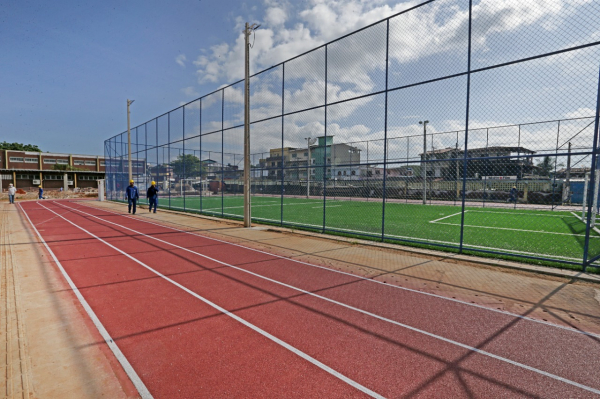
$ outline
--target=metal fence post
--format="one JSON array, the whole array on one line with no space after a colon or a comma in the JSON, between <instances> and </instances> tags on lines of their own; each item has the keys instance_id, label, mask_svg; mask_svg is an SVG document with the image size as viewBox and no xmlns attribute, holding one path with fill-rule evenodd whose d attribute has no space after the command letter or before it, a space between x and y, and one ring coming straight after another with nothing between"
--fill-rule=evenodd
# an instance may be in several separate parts
<instances>
[{"instance_id":1,"label":"metal fence post","mask_svg":"<svg viewBox=\"0 0 600 399\"><path fill-rule=\"evenodd\" d=\"M203 191L204 185L203 180L203 175L202 152L202 97L199 100L199 149L200 171L200 213L203 209Z\"/></svg>"},{"instance_id":2,"label":"metal fence post","mask_svg":"<svg viewBox=\"0 0 600 399\"><path fill-rule=\"evenodd\" d=\"M468 137L470 102L470 92L471 70L471 57L472 25L472 0L469 0L469 16L468 39L468 55L467 78L466 110L465 129L465 138L464 140L465 144L463 162L463 173L462 196L461 222L460 229L460 236L459 253L463 252L465 213L466 190L467 168Z\"/></svg>"},{"instance_id":3,"label":"metal fence post","mask_svg":"<svg viewBox=\"0 0 600 399\"><path fill-rule=\"evenodd\" d=\"M225 216L224 215L224 171L225 167L224 162L224 92L225 88L221 90L222 96L222 108L221 138L221 186L221 217Z\"/></svg>"},{"instance_id":4,"label":"metal fence post","mask_svg":"<svg viewBox=\"0 0 600 399\"><path fill-rule=\"evenodd\" d=\"M596 111L594 127L593 149L590 176L590 182L594 184L598 184L597 180L598 180L596 168L597 166L598 143L600 112L600 67L599 70ZM592 207L596 204L592 204L593 200L593 192L596 190L588 190L588 208L586 224L586 229L584 249L583 260L583 271L586 272L588 265L588 258L589 244L591 225L591 213Z\"/></svg>"},{"instance_id":5,"label":"metal fence post","mask_svg":"<svg viewBox=\"0 0 600 399\"><path fill-rule=\"evenodd\" d=\"M325 45L325 91L324 120L324 125L323 160L324 163L323 168L323 218L323 224L322 231L324 234L326 227L326 193L327 161L327 108L328 73L328 47L329 46Z\"/></svg>"},{"instance_id":6,"label":"metal fence post","mask_svg":"<svg viewBox=\"0 0 600 399\"><path fill-rule=\"evenodd\" d=\"M284 173L283 163L284 133L284 113L285 100L284 102L285 94L284 90L285 86L285 62L282 65L282 107L281 126L282 138L281 142L282 148L282 183L281 198L280 221L280 225L284 226L283 225L284 200L284 191L283 187Z\"/></svg>"},{"instance_id":7,"label":"metal fence post","mask_svg":"<svg viewBox=\"0 0 600 399\"><path fill-rule=\"evenodd\" d=\"M180 178L180 186L183 198L183 206L184 212L186 209L186 195L185 191L186 169L186 160L185 145L186 141L185 134L186 136L185 125L185 106L182 107L182 111L183 145L183 157L182 161L183 165L183 179Z\"/></svg>"},{"instance_id":8,"label":"metal fence post","mask_svg":"<svg viewBox=\"0 0 600 399\"><path fill-rule=\"evenodd\" d=\"M388 110L388 90L389 56L389 18L386 22L386 60L385 83L385 102L384 113L385 111L384 120L384 168L382 200L382 214L381 241L384 241L385 235L385 217L386 195L387 165L388 159L387 148Z\"/></svg>"}]
</instances>

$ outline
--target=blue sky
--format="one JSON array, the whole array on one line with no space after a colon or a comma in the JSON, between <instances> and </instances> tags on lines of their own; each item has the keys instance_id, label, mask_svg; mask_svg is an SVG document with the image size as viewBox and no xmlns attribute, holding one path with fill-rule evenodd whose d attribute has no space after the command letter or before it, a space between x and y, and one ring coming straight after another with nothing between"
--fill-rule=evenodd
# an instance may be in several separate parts
<instances>
[{"instance_id":1,"label":"blue sky","mask_svg":"<svg viewBox=\"0 0 600 399\"><path fill-rule=\"evenodd\" d=\"M104 140L126 129L125 99L136 99L132 107L132 127L243 77L243 38L240 32L245 21L261 23L251 57L254 73L414 5L417 1L351 0L267 0L240 2L229 0L199 0L170 3L146 1L81 3L11 2L2 6L0 32L3 50L1 57L0 140L34 143L47 151L102 154ZM471 128L591 115L595 106L599 51L595 48L473 75L472 84ZM473 67L477 68L600 40L600 6L591 0L474 0ZM440 0L390 21L390 87L399 86L463 71L466 66L466 0ZM431 132L463 129L464 121L464 77L391 93L388 132L393 138L419 133L418 119L429 119ZM385 25L380 25L329 47L328 99L333 101L381 90L384 85ZM328 134L335 133L337 142L382 139L382 103L380 97L329 107ZM323 102L323 50L286 65L286 111ZM280 69L256 78L253 87L253 120L281 112ZM300 145L306 135L316 135L323 131L323 111L286 118L286 145ZM540 142L530 144L536 149L550 146L554 127L540 127ZM266 151L281 133L271 129L255 145ZM240 89L235 88L225 93L239 112ZM513 144L512 133L494 139L497 144ZM455 137L434 144L439 146L455 146ZM238 122L242 112L232 113L232 122ZM473 145L482 145L482 141L475 135Z\"/></svg>"}]
</instances>

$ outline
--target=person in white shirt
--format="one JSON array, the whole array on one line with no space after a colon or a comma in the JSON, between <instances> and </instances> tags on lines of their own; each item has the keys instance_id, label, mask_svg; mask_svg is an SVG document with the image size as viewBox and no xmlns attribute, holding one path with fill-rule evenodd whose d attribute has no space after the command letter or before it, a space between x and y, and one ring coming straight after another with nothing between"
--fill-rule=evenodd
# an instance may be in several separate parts
<instances>
[{"instance_id":1,"label":"person in white shirt","mask_svg":"<svg viewBox=\"0 0 600 399\"><path fill-rule=\"evenodd\" d=\"M14 204L14 200L16 192L16 188L12 185L14 184L9 184L8 192L10 205L11 204Z\"/></svg>"}]
</instances>

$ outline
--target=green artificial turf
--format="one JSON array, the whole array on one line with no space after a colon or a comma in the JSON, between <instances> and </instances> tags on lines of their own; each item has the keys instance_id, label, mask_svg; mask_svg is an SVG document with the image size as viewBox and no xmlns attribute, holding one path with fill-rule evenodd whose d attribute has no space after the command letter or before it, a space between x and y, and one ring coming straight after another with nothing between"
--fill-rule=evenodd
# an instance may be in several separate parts
<instances>
[{"instance_id":1,"label":"green artificial turf","mask_svg":"<svg viewBox=\"0 0 600 399\"><path fill-rule=\"evenodd\" d=\"M461 207L449 205L429 205L389 202L385 205L385 226L381 226L383 207L381 200L341 200L327 199L323 213L323 199L285 198L282 206L280 197L269 197L252 196L252 220L279 225L283 219L284 226L322 230L324 216L327 230L351 236L380 237L384 229L386 239L392 239L457 247L460 243ZM585 239L585 224L569 211L467 207L464 222L464 247L486 251L503 252L527 256L550 258L565 261L582 262ZM243 218L243 196L217 196L185 198L185 210L200 211L205 214L234 218ZM184 208L184 199L178 197L164 198L159 199L159 207ZM590 257L600 253L600 235L592 230L590 237Z\"/></svg>"}]
</instances>

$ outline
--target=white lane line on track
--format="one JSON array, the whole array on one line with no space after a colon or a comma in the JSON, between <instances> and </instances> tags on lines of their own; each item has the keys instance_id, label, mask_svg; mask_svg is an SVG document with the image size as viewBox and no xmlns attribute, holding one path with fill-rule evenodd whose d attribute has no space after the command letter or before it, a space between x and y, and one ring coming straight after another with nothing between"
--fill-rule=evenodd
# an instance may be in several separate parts
<instances>
[{"instance_id":1,"label":"white lane line on track","mask_svg":"<svg viewBox=\"0 0 600 399\"><path fill-rule=\"evenodd\" d=\"M442 220L455 216L463 214L461 213L463 212L458 212L438 219L428 222L431 223L435 223L441 220ZM465 210L465 214L467 212L469 212L469 210Z\"/></svg>"},{"instance_id":2,"label":"white lane line on track","mask_svg":"<svg viewBox=\"0 0 600 399\"><path fill-rule=\"evenodd\" d=\"M497 360L519 367L539 374L600 395L600 390L573 381L559 376L509 359L442 336L375 314L355 307L311 292L264 276L210 257L178 245L151 236L122 225L108 221L99 217L61 204L57 204L63 207L81 213L132 232L199 256L214 262L246 273L311 296L315 297L340 306L404 328L460 347Z\"/></svg>"},{"instance_id":3,"label":"white lane line on track","mask_svg":"<svg viewBox=\"0 0 600 399\"><path fill-rule=\"evenodd\" d=\"M64 220L118 252L124 255L153 273L174 285L210 306L246 326L304 359L351 386L374 398L384 398L384 397L342 374L321 362L291 345L256 326L203 297L159 272L125 252L121 250L99 237L62 216L50 209L40 204L44 208L57 215ZM74 208L66 207L74 210Z\"/></svg>"},{"instance_id":4,"label":"white lane line on track","mask_svg":"<svg viewBox=\"0 0 600 399\"><path fill-rule=\"evenodd\" d=\"M64 269L62 265L39 232L20 203L19 206L37 235L39 239L43 244L57 265L63 276L75 294L84 309L117 359L143 399L152 399L153 397L150 393L133 368L105 328L80 292Z\"/></svg>"},{"instance_id":5,"label":"white lane line on track","mask_svg":"<svg viewBox=\"0 0 600 399\"><path fill-rule=\"evenodd\" d=\"M197 234L196 233L175 228L167 225L153 222L139 218L135 218L121 213L117 213L103 208L91 207L80 202L75 203L89 208L106 212L122 217L169 229L202 238L235 246L259 253L266 254L275 257L288 260L296 263L348 276L393 288L428 296L469 306L522 319L528 321L553 327L593 337L600 338L600 334L596 334L552 323L505 311L446 297L439 295L400 286L392 285L384 282L337 270L313 264L299 260L275 254L219 239ZM58 201L54 201L58 204L61 205Z\"/></svg>"}]
</instances>

